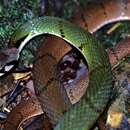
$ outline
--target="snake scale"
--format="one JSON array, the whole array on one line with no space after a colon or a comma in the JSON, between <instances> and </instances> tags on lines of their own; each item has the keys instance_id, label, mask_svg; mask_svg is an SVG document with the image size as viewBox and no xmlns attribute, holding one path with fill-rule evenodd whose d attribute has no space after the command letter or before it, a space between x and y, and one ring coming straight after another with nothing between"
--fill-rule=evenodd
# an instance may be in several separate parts
<instances>
[{"instance_id":1,"label":"snake scale","mask_svg":"<svg viewBox=\"0 0 130 130\"><path fill-rule=\"evenodd\" d=\"M129 8L129 1L117 0L113 1L115 0L111 0L109 1L103 1L103 3L101 4L99 4L95 6L91 6L84 10L84 9L78 14L80 15L75 15L75 16L72 21L73 21L77 24L78 24L82 27L86 28L92 33L98 29L102 26L103 26L108 23L121 20L129 20L129 12L128 14ZM97 13L100 17L97 20ZM113 10L113 13L110 13L110 10ZM50 41L53 42L51 38L50 37ZM79 118L79 122L80 122L84 123L82 122ZM27 30L27 34L29 31L30 30ZM93 90L89 89L91 90L86 90L88 91ZM87 127L90 127L89 124ZM96 16L96 20L94 20L95 18ZM57 42L53 39L55 42L55 43ZM63 31L60 32L62 33L65 31L61 32ZM68 51L70 49L69 47ZM83 99L85 97L84 95ZM68 129L67 126L66 129ZM81 126L80 129L82 129ZM90 76L89 79L90 81ZM60 24L59 26L61 26ZM50 43L49 45L51 45ZM80 104L79 102L78 104ZM88 128L84 128L86 129ZM77 128L78 130L78 127Z\"/></svg>"},{"instance_id":2,"label":"snake scale","mask_svg":"<svg viewBox=\"0 0 130 130\"><path fill-rule=\"evenodd\" d=\"M40 115L38 114L43 113L40 107L38 106L40 105L35 105L39 103L38 102L35 98L31 98L33 99L30 99L26 101L26 106L24 102L24 101L17 105L16 108L11 111L7 119L7 122L6 122L4 130L12 130L19 129L21 123L22 124L26 119L30 119L29 118L34 116L35 115ZM123 40L116 45L115 48L115 52L118 52L118 57L119 57L118 59L120 59L125 56L130 55L130 38L126 38L128 39ZM112 66L118 63L117 59L115 58L115 55L112 50L113 49L109 49L108 52L110 62ZM12 120L13 117L16 120ZM30 111L29 113L26 111ZM18 113L21 112L21 114ZM42 48L41 49L42 51ZM127 54L124 54L125 53Z\"/></svg>"},{"instance_id":3,"label":"snake scale","mask_svg":"<svg viewBox=\"0 0 130 130\"><path fill-rule=\"evenodd\" d=\"M65 115L63 117L58 123L56 127L53 129L58 130L88 130L92 127L94 122L96 122L97 119L103 111L106 105L109 100L112 90L112 76L111 69L108 57L106 52L101 44L86 31L81 28L74 25L66 21L59 18L51 17L47 16L43 18L38 18L33 20L22 26L15 32L12 38L12 42L17 42L17 41L25 36L27 36L20 46L19 49L20 50L24 47L26 43L34 37L43 34L51 34L60 37L72 45L79 49L87 61L87 62L89 69L89 84L86 92L80 101L76 104L71 107L70 110L64 114L64 110L66 110L66 106L59 112L55 107L52 116L57 116L53 118L60 119L61 114ZM52 101L54 97L46 97L48 96L44 93L47 93L48 89L50 88L50 90L57 87L56 85L60 86L59 85L60 82L55 78L57 77L53 77L49 79L45 82L40 81L38 77L36 76L35 75L38 71L38 68L34 67L34 77L36 94L40 98L40 102L42 102L43 98L47 100L45 101L49 100L47 98L53 98L51 99ZM48 113L48 109L47 111L45 105L42 105L43 110ZM52 70L53 72L55 65L55 64L54 63Z\"/></svg>"}]
</instances>

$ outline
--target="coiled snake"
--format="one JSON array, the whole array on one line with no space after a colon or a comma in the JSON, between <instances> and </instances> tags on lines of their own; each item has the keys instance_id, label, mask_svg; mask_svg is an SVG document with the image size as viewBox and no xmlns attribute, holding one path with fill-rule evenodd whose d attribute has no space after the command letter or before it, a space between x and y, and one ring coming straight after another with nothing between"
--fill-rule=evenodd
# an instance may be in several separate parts
<instances>
[{"instance_id":1,"label":"coiled snake","mask_svg":"<svg viewBox=\"0 0 130 130\"><path fill-rule=\"evenodd\" d=\"M25 30L19 30L20 34L22 32L24 33L20 35L19 34L15 35L19 37L13 40L16 41L20 38L22 38L18 36L24 36L30 32L28 31L32 31L31 33L33 34L30 39L36 35L39 35L43 33L43 29L47 28L48 24L49 28L44 32L50 33L54 35L57 35L68 41L70 41L70 43L78 43L77 45L82 48L82 52L87 60L87 61L89 68L89 86L87 90L87 92L83 97L80 102L75 105L72 109L69 114L65 114L65 118L57 125L56 129L67 129L65 130L74 129L82 129L89 129L93 124L97 117L100 113L101 109L100 104L103 108L106 104L107 100L103 100L105 99L103 96L107 96L105 97L109 99L110 93L108 95L105 93L109 92L111 92L107 90L111 90L111 81L112 79L109 65L106 55L101 46L97 43L92 43L96 41L90 38L92 37L88 34L87 39L85 40L80 38L81 37L84 37L81 32L79 34L75 34L75 32L74 31L74 36L72 39L71 36L73 36L73 33L69 34L69 32L73 32L73 30L70 26L67 30L67 28L65 24L64 24L58 19L60 22L55 21L55 24L53 24L53 19L50 24L50 25L46 21L47 25L44 25L40 20L37 20L25 26L24 27ZM107 18L105 23L105 16L104 18L101 22L101 24L98 23L98 28L102 26L107 23L115 21L129 19L129 14L127 13L129 9L129 2L125 4L124 3L123 1L111 1L104 5ZM113 14L113 16L111 12L111 18L109 15L110 13L106 12L110 9L106 7L109 7L115 9ZM62 115L61 113L67 110L66 106L69 106L68 100L67 102L68 104L63 104L64 106L61 111L60 116ZM42 97L42 93L38 93L41 92L40 87L36 89L37 93ZM55 33L57 32L50 32L51 30L51 26L53 26L55 30L56 28L58 34ZM86 26L83 21L85 17L84 15L79 15L83 17L82 18L80 24L82 24ZM25 39L25 44L29 39L30 36ZM36 70L34 70L34 76L35 74L37 78ZM50 78L50 77L45 79L44 84L46 84L46 80ZM83 106L89 108L87 109L82 109ZM118 5L124 5L125 9ZM101 10L102 14L105 12L100 9L99 10L100 13ZM56 121L52 119L52 122L55 124ZM98 105L98 100L94 99L98 98L100 103ZM44 108L45 106L43 105L43 110L48 111ZM86 115L89 113L93 114L95 115ZM66 121L71 123L73 124L67 124ZM88 41L89 41L87 46L86 41L86 40ZM73 29L78 28L74 26ZM112 5L110 6L106 6L110 4ZM44 27L41 27L42 23ZM36 84L37 84L36 78L35 80ZM106 83L102 82L106 80ZM100 95L102 97L96 97ZM87 103L89 103L87 105L83 105ZM58 121L58 119L60 117L56 117ZM94 23L90 20L91 22L89 23ZM19 49L21 50L23 46ZM77 18L78 19L77 21L81 19ZM89 24L86 25L89 27ZM68 27L69 23L67 23ZM98 91L98 87L99 87L99 91ZM53 25L51 25L52 22ZM15 38L15 36L12 37ZM102 91L100 91L101 88ZM52 115L49 116L52 117ZM34 23L34 28L33 26ZM106 75L108 74L109 76ZM106 85L109 84L108 86ZM93 96L90 95L92 94ZM96 106L97 108L94 107ZM82 120L83 117L83 122ZM71 121L68 120L70 119Z\"/></svg>"},{"instance_id":2,"label":"coiled snake","mask_svg":"<svg viewBox=\"0 0 130 130\"><path fill-rule=\"evenodd\" d=\"M101 44L91 36L91 35L81 28L74 25L61 19L52 17L43 17L45 18L41 18L35 19L19 28L13 36L12 42L15 42L27 35L26 39L21 43L19 51L23 48L23 47L29 40L38 35L45 34L50 34L61 37L62 38L77 48L81 48L80 50L81 52L84 56L87 61L87 62L89 69L89 84L87 90L87 91L79 102L73 106L72 106L68 112L66 112L64 116L55 128L55 130L77 130L81 129L82 130L87 129L89 130L100 115L103 111L110 97L112 90L112 79L111 68L110 66L108 57L106 52ZM38 97L40 97L40 101L42 102L42 98L46 98L46 101L48 100L47 98L53 98L51 99L52 101L54 97L47 97L46 93L47 93L50 86L53 85L52 87L57 87L56 85L60 86L59 85L60 82L56 79L56 75L55 77L48 78L46 82L40 81L38 77L35 74L38 70L38 68L34 66L34 74L35 86L36 92ZM54 108L53 113L53 114L48 112L47 107L46 109L44 104L43 106L43 110L47 112L47 114L52 114L55 122L55 120L59 119L66 109L66 104L63 104L63 110L59 111L57 111L59 110ZM52 70L53 72L55 66L54 67L54 63Z\"/></svg>"}]
</instances>

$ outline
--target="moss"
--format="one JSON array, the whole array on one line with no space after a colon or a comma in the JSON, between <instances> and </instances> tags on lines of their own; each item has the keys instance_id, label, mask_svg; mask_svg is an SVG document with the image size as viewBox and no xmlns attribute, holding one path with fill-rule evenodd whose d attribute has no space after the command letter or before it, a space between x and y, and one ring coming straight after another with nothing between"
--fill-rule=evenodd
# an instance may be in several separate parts
<instances>
[{"instance_id":1,"label":"moss","mask_svg":"<svg viewBox=\"0 0 130 130\"><path fill-rule=\"evenodd\" d=\"M4 47L7 46L9 41L10 37L16 28L16 27L20 26L23 23L29 20L38 15L38 0L1 0L0 3L0 44L1 42L0 47Z\"/></svg>"}]
</instances>

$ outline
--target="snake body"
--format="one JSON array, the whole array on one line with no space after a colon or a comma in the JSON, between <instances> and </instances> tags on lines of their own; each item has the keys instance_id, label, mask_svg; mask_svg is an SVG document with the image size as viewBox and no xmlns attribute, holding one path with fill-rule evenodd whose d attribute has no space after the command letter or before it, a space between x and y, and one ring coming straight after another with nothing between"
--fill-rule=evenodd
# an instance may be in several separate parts
<instances>
[{"instance_id":1,"label":"snake body","mask_svg":"<svg viewBox=\"0 0 130 130\"><path fill-rule=\"evenodd\" d=\"M116 21L125 20L129 20L130 18L130 14L128 13L130 10L130 3L128 0L127 2L124 0L112 0L108 1L106 0L102 2L101 3L96 5L88 6L88 8L84 9L80 11L79 11L78 15L76 15L74 16L72 21L75 23L88 30L92 33L94 32L102 26L104 26L106 24ZM55 43L58 42L62 44L63 41L58 39L58 40L54 38L48 38L48 41L45 43L49 45L48 48L52 45L47 43ZM114 62L110 62L115 64L117 61L114 54L112 50L110 50L110 52L114 60ZM128 55L129 53L129 46L127 49L125 46L121 48L127 51L128 49L127 54L124 55ZM68 47L68 50L72 49L69 47ZM129 42L126 44L129 45ZM97 16L98 16L100 17L97 18ZM64 49L61 50L64 51ZM56 52L55 55L57 55ZM34 108L32 107L31 107L32 109ZM110 12L112 11L113 13ZM53 51L53 46L52 49ZM67 52L67 49L65 49L66 50ZM28 30L27 32L29 32ZM54 45L56 44L52 44ZM118 50L117 52L119 52ZM79 122L81 122L80 120ZM95 19L96 18L96 21ZM42 51L41 52L42 54Z\"/></svg>"},{"instance_id":2,"label":"snake body","mask_svg":"<svg viewBox=\"0 0 130 130\"><path fill-rule=\"evenodd\" d=\"M38 105L34 105L39 103L38 102L37 99L33 98L31 99L27 100L29 101L24 101L19 104L18 103L18 107L17 105L16 108L11 111L9 115L7 120L8 120L5 125L4 130L14 130L19 129L20 124L27 119L30 119L28 118L35 116L33 115L38 115L43 113L42 109L40 108L40 104ZM126 38L128 39L125 39L121 41L116 45L114 49L115 51L118 55L118 59L120 59L125 56L130 55L130 38ZM117 64L118 60L115 57L115 53L113 53L113 49L109 49L108 52L109 59L112 66L116 64ZM57 53L55 52L57 52L56 48L54 52L53 46L54 48L53 43L55 42L52 42L51 47L53 48L51 48L47 46L51 44L47 44L46 43L45 41L43 45L40 49L39 55L41 55L42 52L43 54L43 48L47 47L46 51L49 52ZM79 86L83 84L80 82L84 82L86 81L86 77L82 79L80 79L78 87ZM62 47L59 45L61 45L60 42L55 45ZM68 51L67 47L70 47L65 44L66 51L67 49ZM54 37L53 36L54 40L58 40ZM12 121L12 118L16 120L14 121ZM28 102L26 104L26 106L24 102ZM61 40L60 38L59 42ZM82 95L82 93L79 94ZM124 56L121 55L123 54ZM29 110L29 115L28 113ZM48 39L47 42L48 43ZM33 100L33 104L32 102ZM21 114L19 114L20 112ZM22 118L21 117L22 114ZM63 45L62 46L63 48ZM124 54L125 53L127 54ZM76 96L77 98L77 95Z\"/></svg>"},{"instance_id":3,"label":"snake body","mask_svg":"<svg viewBox=\"0 0 130 130\"><path fill-rule=\"evenodd\" d=\"M20 27L14 34L12 38L12 42L17 42L17 41L25 36L27 36L20 46L19 49L21 51L25 44L34 37L43 34L51 34L60 37L72 45L79 49L87 61L87 62L89 69L89 83L87 91L78 103L71 107L69 111L65 113L64 117L62 118L54 129L57 130L88 130L92 127L94 123L103 111L106 105L109 100L112 90L112 76L111 69L108 57L106 52L101 44L87 32L81 28L74 25L66 21L59 18L49 17L43 17L45 18L41 18L35 19ZM34 75L35 87L37 95L39 98L42 105L42 97L44 97L44 93L47 91L48 87L51 83L58 82L57 79L48 79L47 83L42 82L36 77L35 76L35 72L36 74L38 70L35 66L34 69ZM46 111L46 110L43 104L42 108ZM64 111L61 112L64 113ZM54 97L49 97L52 98Z\"/></svg>"}]
</instances>

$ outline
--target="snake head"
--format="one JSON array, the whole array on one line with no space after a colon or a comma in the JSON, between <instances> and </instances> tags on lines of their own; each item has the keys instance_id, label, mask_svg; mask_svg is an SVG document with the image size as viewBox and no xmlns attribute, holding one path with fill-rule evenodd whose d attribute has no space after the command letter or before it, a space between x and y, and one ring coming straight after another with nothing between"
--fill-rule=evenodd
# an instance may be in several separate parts
<instances>
[{"instance_id":1,"label":"snake head","mask_svg":"<svg viewBox=\"0 0 130 130\"><path fill-rule=\"evenodd\" d=\"M18 49L16 48L12 48L8 49L4 49L0 50L0 77L4 75L11 70L12 70L12 69L14 66L17 60Z\"/></svg>"}]
</instances>

